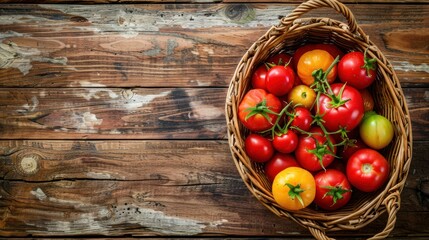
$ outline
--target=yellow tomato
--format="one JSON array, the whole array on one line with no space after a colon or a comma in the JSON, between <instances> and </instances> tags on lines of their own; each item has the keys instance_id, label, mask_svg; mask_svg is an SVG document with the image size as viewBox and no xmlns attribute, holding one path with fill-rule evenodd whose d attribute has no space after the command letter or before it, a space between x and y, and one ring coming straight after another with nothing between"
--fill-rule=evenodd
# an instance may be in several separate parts
<instances>
[{"instance_id":1,"label":"yellow tomato","mask_svg":"<svg viewBox=\"0 0 429 240\"><path fill-rule=\"evenodd\" d=\"M272 190L273 196L276 202L284 209L293 211L301 209L307 207L314 200L316 191L316 187L314 178L312 174L308 171L302 168L298 167L289 167L277 174L273 182L272 186Z\"/></svg>"},{"instance_id":2,"label":"yellow tomato","mask_svg":"<svg viewBox=\"0 0 429 240\"><path fill-rule=\"evenodd\" d=\"M303 54L298 61L297 69L297 73L300 78L305 85L309 86L314 83L314 78L312 74L316 70L322 69L323 72L327 71L330 66L334 60L334 58L328 52L324 50L317 49L315 50L309 51ZM332 84L336 78L337 74L337 66L335 65L332 69L327 76L327 81Z\"/></svg>"},{"instance_id":3,"label":"yellow tomato","mask_svg":"<svg viewBox=\"0 0 429 240\"><path fill-rule=\"evenodd\" d=\"M292 102L293 106L300 105L310 110L314 103L316 98L316 94L315 91L306 85L298 85L294 87L293 87L291 91L289 92L287 97L287 101Z\"/></svg>"}]
</instances>

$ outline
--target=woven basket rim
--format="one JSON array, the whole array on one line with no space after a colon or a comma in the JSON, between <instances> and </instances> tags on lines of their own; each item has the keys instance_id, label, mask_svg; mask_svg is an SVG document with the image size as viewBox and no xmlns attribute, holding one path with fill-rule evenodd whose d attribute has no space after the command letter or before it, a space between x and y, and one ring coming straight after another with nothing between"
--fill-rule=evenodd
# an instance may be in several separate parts
<instances>
[{"instance_id":1,"label":"woven basket rim","mask_svg":"<svg viewBox=\"0 0 429 240\"><path fill-rule=\"evenodd\" d=\"M359 229L365 226L387 211L389 217L385 229L375 236L375 238L387 236L393 228L400 202L400 194L405 184L409 169L412 153L412 140L411 123L408 108L399 81L392 66L375 44L371 42L369 38L357 24L350 29L351 13L346 12L347 23L325 17L300 18L296 16L292 14L280 20L279 24L272 27L253 44L243 56L231 80L227 93L225 109L229 143L234 162L246 186L255 197L272 212L278 216L290 219L307 228L316 238L328 239L324 232L330 231ZM284 48L285 40L290 40L293 33L301 33L312 34L321 30L326 31L330 30L334 36L340 37L344 36L355 44L356 49L369 49L370 56L377 59L380 67L378 79L382 78L383 89L392 99L394 116L387 117L395 120L395 134L396 144L392 147L397 154L395 163L391 163L391 173L390 179L385 188L373 193L371 200L358 203L358 210L352 206L345 212L340 210L335 212L319 211L309 208L295 212L287 211L276 204L270 191L261 184L258 173L242 148L244 141L241 133L246 131L237 118L237 107L243 96L245 90L249 88L249 75L262 60ZM311 0L305 3L311 5L311 10L322 5L330 7L340 3L335 0ZM292 44L301 46L304 42ZM322 39L329 43L332 39ZM303 39L311 42L313 40ZM362 219L363 214L366 218Z\"/></svg>"}]
</instances>

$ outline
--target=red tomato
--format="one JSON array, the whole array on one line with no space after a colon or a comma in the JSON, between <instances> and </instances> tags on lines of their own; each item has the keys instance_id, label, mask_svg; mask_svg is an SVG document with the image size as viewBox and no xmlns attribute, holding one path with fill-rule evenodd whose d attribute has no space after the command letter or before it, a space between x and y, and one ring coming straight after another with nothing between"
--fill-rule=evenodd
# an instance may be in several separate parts
<instances>
[{"instance_id":1,"label":"red tomato","mask_svg":"<svg viewBox=\"0 0 429 240\"><path fill-rule=\"evenodd\" d=\"M344 162L340 159L334 159L334 160L328 167L328 169L334 169L340 171L345 174L346 172L346 166Z\"/></svg>"},{"instance_id":2,"label":"red tomato","mask_svg":"<svg viewBox=\"0 0 429 240\"><path fill-rule=\"evenodd\" d=\"M276 153L273 157L273 158L266 162L264 167L265 173L269 181L272 182L277 174L283 170L289 167L299 167L299 165L293 155L280 153Z\"/></svg>"},{"instance_id":3,"label":"red tomato","mask_svg":"<svg viewBox=\"0 0 429 240\"><path fill-rule=\"evenodd\" d=\"M338 209L342 207L348 203L351 197L351 186L346 177L343 173L337 170L333 169L329 169L325 171L322 171L315 175L316 189L316 195L314 201L317 205L323 209L328 210L334 210Z\"/></svg>"},{"instance_id":4,"label":"red tomato","mask_svg":"<svg viewBox=\"0 0 429 240\"><path fill-rule=\"evenodd\" d=\"M354 153L349 159L347 165L347 177L352 185L358 189L364 192L371 192L375 191L381 187L387 180L389 175L389 165L386 159L378 152L369 148L361 149Z\"/></svg>"},{"instance_id":5,"label":"red tomato","mask_svg":"<svg viewBox=\"0 0 429 240\"><path fill-rule=\"evenodd\" d=\"M245 127L252 131L263 131L268 129L272 127L278 118L277 114L281 111L282 107L282 103L277 97L272 94L268 93L262 89L251 89L245 95L240 103L238 111L239 119Z\"/></svg>"},{"instance_id":6,"label":"red tomato","mask_svg":"<svg viewBox=\"0 0 429 240\"><path fill-rule=\"evenodd\" d=\"M364 108L365 112L372 111L374 108L374 100L371 94L367 88L363 89L358 91L362 94L361 95L364 103Z\"/></svg>"},{"instance_id":7,"label":"red tomato","mask_svg":"<svg viewBox=\"0 0 429 240\"><path fill-rule=\"evenodd\" d=\"M298 62L301 56L305 53L312 50L317 49L324 50L328 52L334 59L338 56L342 57L344 54L336 45L330 44L307 44L303 46L302 46L297 49L293 55L292 61L293 63L294 68L297 69Z\"/></svg>"},{"instance_id":8,"label":"red tomato","mask_svg":"<svg viewBox=\"0 0 429 240\"><path fill-rule=\"evenodd\" d=\"M250 159L256 162L265 162L269 160L270 160L274 153L274 150L272 145L270 141L262 136L258 134L251 134L246 138L245 143L245 150Z\"/></svg>"},{"instance_id":9,"label":"red tomato","mask_svg":"<svg viewBox=\"0 0 429 240\"><path fill-rule=\"evenodd\" d=\"M353 146L344 146L340 152L339 155L346 163L350 157L357 151L364 148L368 148L368 147L361 139L357 139Z\"/></svg>"},{"instance_id":10,"label":"red tomato","mask_svg":"<svg viewBox=\"0 0 429 240\"><path fill-rule=\"evenodd\" d=\"M303 107L295 107L292 114L294 115L293 119L290 126L292 126L300 129L305 131L309 131L311 127L311 124L313 120L313 118L310 111L307 108Z\"/></svg>"},{"instance_id":11,"label":"red tomato","mask_svg":"<svg viewBox=\"0 0 429 240\"><path fill-rule=\"evenodd\" d=\"M340 80L345 83L347 82L349 85L354 87L357 89L363 89L371 85L375 79L376 75L376 60L367 58L362 52L350 52L343 56L343 57L338 64L338 75Z\"/></svg>"},{"instance_id":12,"label":"red tomato","mask_svg":"<svg viewBox=\"0 0 429 240\"><path fill-rule=\"evenodd\" d=\"M297 73L301 80L305 85L309 86L313 84L315 80L314 79L313 72L320 69L324 72L328 70L331 65L334 61L334 58L326 51L317 49L313 50L307 52L303 54L299 60L297 67ZM337 65L335 65L329 72L327 75L327 79L328 83L333 83L337 76Z\"/></svg>"},{"instance_id":13,"label":"red tomato","mask_svg":"<svg viewBox=\"0 0 429 240\"><path fill-rule=\"evenodd\" d=\"M270 64L279 65L285 66L287 64L291 61L292 57L289 55L285 53L279 53L270 57L266 62Z\"/></svg>"},{"instance_id":14,"label":"red tomato","mask_svg":"<svg viewBox=\"0 0 429 240\"><path fill-rule=\"evenodd\" d=\"M293 131L292 130L288 130L287 132L280 135L275 135L273 139L273 145L276 150L283 153L292 153L296 148L298 144L298 138L297 134Z\"/></svg>"},{"instance_id":15,"label":"red tomato","mask_svg":"<svg viewBox=\"0 0 429 240\"><path fill-rule=\"evenodd\" d=\"M348 131L352 130L358 126L364 115L364 109L363 100L358 90L350 86L345 85L339 83L335 84L331 84L331 88L334 94L332 97L326 94L321 94L319 101L319 111L318 115L322 116L326 129L333 132L339 130L340 128L344 128Z\"/></svg>"},{"instance_id":16,"label":"red tomato","mask_svg":"<svg viewBox=\"0 0 429 240\"><path fill-rule=\"evenodd\" d=\"M251 81L253 89L254 88L258 88L266 90L266 81L267 67L263 64L262 64L253 72Z\"/></svg>"},{"instance_id":17,"label":"red tomato","mask_svg":"<svg viewBox=\"0 0 429 240\"><path fill-rule=\"evenodd\" d=\"M336 152L336 147L334 146L332 150L327 143L327 137L334 145L335 143L334 139L331 136L324 136L320 127L314 127L310 129L311 134L313 132L312 136L302 135L299 137L297 149L295 151L295 156L299 164L304 168L312 172L315 172L325 168L334 161L334 156Z\"/></svg>"},{"instance_id":18,"label":"red tomato","mask_svg":"<svg viewBox=\"0 0 429 240\"><path fill-rule=\"evenodd\" d=\"M266 78L266 87L269 92L279 97L285 95L293 88L295 79L295 74L291 67L287 66L274 66L268 70Z\"/></svg>"}]
</instances>

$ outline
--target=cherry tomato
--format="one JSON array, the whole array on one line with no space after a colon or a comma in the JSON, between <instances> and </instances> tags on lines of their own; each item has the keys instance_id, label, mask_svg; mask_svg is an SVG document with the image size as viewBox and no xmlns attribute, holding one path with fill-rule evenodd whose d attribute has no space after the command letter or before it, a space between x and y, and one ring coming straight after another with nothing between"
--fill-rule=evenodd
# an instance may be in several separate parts
<instances>
[{"instance_id":1,"label":"cherry tomato","mask_svg":"<svg viewBox=\"0 0 429 240\"><path fill-rule=\"evenodd\" d=\"M332 144L335 144L335 141L331 135L325 136L320 128L321 127L312 127L310 130L313 136L302 135L299 137L297 149L295 151L295 156L299 164L304 168L312 172L316 172L329 166L333 162L336 151L336 146L330 147L327 141L328 137Z\"/></svg>"},{"instance_id":2,"label":"cherry tomato","mask_svg":"<svg viewBox=\"0 0 429 240\"><path fill-rule=\"evenodd\" d=\"M266 62L270 64L286 66L284 65L288 64L291 60L292 58L293 57L285 53L279 53L270 57Z\"/></svg>"},{"instance_id":3,"label":"cherry tomato","mask_svg":"<svg viewBox=\"0 0 429 240\"><path fill-rule=\"evenodd\" d=\"M268 69L267 68L264 64L262 64L253 72L251 81L252 85L253 88L257 88L266 90L266 77Z\"/></svg>"},{"instance_id":4,"label":"cherry tomato","mask_svg":"<svg viewBox=\"0 0 429 240\"><path fill-rule=\"evenodd\" d=\"M268 70L266 77L266 87L269 92L279 97L287 94L293 87L295 79L295 74L291 67L287 66L274 66Z\"/></svg>"},{"instance_id":5,"label":"cherry tomato","mask_svg":"<svg viewBox=\"0 0 429 240\"><path fill-rule=\"evenodd\" d=\"M293 55L292 59L294 68L297 69L298 62L301 56L305 53L312 50L318 49L327 51L334 59L338 56L341 58L344 54L336 45L332 44L307 44L298 48Z\"/></svg>"},{"instance_id":6,"label":"cherry tomato","mask_svg":"<svg viewBox=\"0 0 429 240\"><path fill-rule=\"evenodd\" d=\"M303 83L308 86L312 85L314 82L313 71L321 69L326 72L330 66L334 62L334 58L326 51L317 49L313 50L307 52L302 55L298 62L297 71L298 75ZM336 78L337 74L337 66L335 65L327 75L327 79L328 83L333 83Z\"/></svg>"},{"instance_id":7,"label":"cherry tomato","mask_svg":"<svg viewBox=\"0 0 429 240\"><path fill-rule=\"evenodd\" d=\"M314 90L311 88L305 85L298 85L294 87L293 87L291 91L288 93L287 97L287 101L290 102L295 106L302 106L310 110L314 103L316 98L316 94Z\"/></svg>"},{"instance_id":8,"label":"cherry tomato","mask_svg":"<svg viewBox=\"0 0 429 240\"><path fill-rule=\"evenodd\" d=\"M311 127L311 124L313 120L313 118L310 111L307 108L303 107L295 107L292 113L293 115L294 116L290 126L293 127L298 128L304 131L309 131Z\"/></svg>"},{"instance_id":9,"label":"cherry tomato","mask_svg":"<svg viewBox=\"0 0 429 240\"><path fill-rule=\"evenodd\" d=\"M339 171L345 174L346 172L346 164L340 159L334 159L334 160L328 167L328 169L334 169Z\"/></svg>"},{"instance_id":10,"label":"cherry tomato","mask_svg":"<svg viewBox=\"0 0 429 240\"><path fill-rule=\"evenodd\" d=\"M368 148L368 146L360 139L356 139L356 142L353 144L355 145L348 146L344 146L339 152L339 156L344 160L342 161L347 162L351 155L357 151L364 148Z\"/></svg>"},{"instance_id":11,"label":"cherry tomato","mask_svg":"<svg viewBox=\"0 0 429 240\"><path fill-rule=\"evenodd\" d=\"M365 144L374 149L378 150L383 148L387 146L392 141L394 134L393 126L391 122L385 117L374 112L366 112L364 118L360 126L359 130L361 138Z\"/></svg>"},{"instance_id":12,"label":"cherry tomato","mask_svg":"<svg viewBox=\"0 0 429 240\"><path fill-rule=\"evenodd\" d=\"M359 150L352 155L349 159L347 165L347 177L352 185L358 189L364 192L371 192L375 191L381 187L387 180L389 175L389 165L386 159L380 153L375 150L368 148Z\"/></svg>"},{"instance_id":13,"label":"cherry tomato","mask_svg":"<svg viewBox=\"0 0 429 240\"><path fill-rule=\"evenodd\" d=\"M270 160L274 153L274 150L272 144L269 140L262 136L258 134L249 134L245 141L245 150L250 159L256 162L265 162L269 160Z\"/></svg>"},{"instance_id":14,"label":"cherry tomato","mask_svg":"<svg viewBox=\"0 0 429 240\"><path fill-rule=\"evenodd\" d=\"M282 103L277 97L272 94L268 93L262 89L250 89L243 98L239 105L238 113L239 119L243 125L247 128L252 131L263 131L268 129L272 127L278 118L277 114L281 111L282 107Z\"/></svg>"},{"instance_id":15,"label":"cherry tomato","mask_svg":"<svg viewBox=\"0 0 429 240\"><path fill-rule=\"evenodd\" d=\"M317 205L323 209L332 211L340 208L347 204L351 198L351 186L346 177L343 173L337 170L333 169L329 169L325 171L322 171L315 175L316 189L316 193L314 201Z\"/></svg>"},{"instance_id":16,"label":"cherry tomato","mask_svg":"<svg viewBox=\"0 0 429 240\"><path fill-rule=\"evenodd\" d=\"M352 130L358 126L364 115L364 111L363 100L358 90L350 86L339 83L335 84L332 84L331 87L334 95L322 94L319 99L319 114L324 121L324 125L329 131L333 132L339 130L340 128L344 128L348 131Z\"/></svg>"},{"instance_id":17,"label":"cherry tomato","mask_svg":"<svg viewBox=\"0 0 429 240\"><path fill-rule=\"evenodd\" d=\"M266 162L264 167L265 173L267 177L270 182L273 182L276 175L283 170L289 167L299 167L299 165L293 155L280 153L276 153L268 162Z\"/></svg>"},{"instance_id":18,"label":"cherry tomato","mask_svg":"<svg viewBox=\"0 0 429 240\"><path fill-rule=\"evenodd\" d=\"M360 90L359 91L362 97L364 104L364 110L365 112L372 111L374 108L374 100L371 94L367 88Z\"/></svg>"},{"instance_id":19,"label":"cherry tomato","mask_svg":"<svg viewBox=\"0 0 429 240\"><path fill-rule=\"evenodd\" d=\"M297 134L293 131L289 130L285 133L283 133L279 135L275 135L273 139L273 145L276 150L282 153L292 153L296 148L298 144L298 138Z\"/></svg>"},{"instance_id":20,"label":"cherry tomato","mask_svg":"<svg viewBox=\"0 0 429 240\"><path fill-rule=\"evenodd\" d=\"M345 83L358 89L363 89L371 85L375 79L376 75L376 60L367 58L362 52L350 52L343 56L338 64L338 76L341 81Z\"/></svg>"},{"instance_id":21,"label":"cherry tomato","mask_svg":"<svg viewBox=\"0 0 429 240\"><path fill-rule=\"evenodd\" d=\"M288 167L277 174L273 182L272 187L272 191L274 199L281 207L287 210L298 210L306 207L314 200L316 191L315 181L313 175L305 169L298 167Z\"/></svg>"}]
</instances>

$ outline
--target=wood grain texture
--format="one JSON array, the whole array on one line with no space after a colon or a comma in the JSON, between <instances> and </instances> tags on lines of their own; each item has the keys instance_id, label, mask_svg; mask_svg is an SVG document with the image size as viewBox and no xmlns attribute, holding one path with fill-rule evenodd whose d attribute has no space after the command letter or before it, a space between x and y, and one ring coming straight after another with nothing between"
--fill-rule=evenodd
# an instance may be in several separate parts
<instances>
[{"instance_id":1,"label":"wood grain texture","mask_svg":"<svg viewBox=\"0 0 429 240\"><path fill-rule=\"evenodd\" d=\"M135 89L103 88L71 88L63 89L51 88L43 89L23 88L21 89L0 89L0 104L2 108L0 115L0 138L31 139L101 139L106 138L119 139L221 139L226 137L226 128L224 112L226 89L208 89L157 88Z\"/></svg>"},{"instance_id":2,"label":"wood grain texture","mask_svg":"<svg viewBox=\"0 0 429 240\"><path fill-rule=\"evenodd\" d=\"M0 139L77 139L81 138L92 139L226 139L226 127L224 111L225 98L227 89L223 88L139 88L133 89L111 88L14 88L10 89L2 88L0 92L0 105L3 109L0 113ZM413 131L414 140L425 140L428 134L427 126L428 122L429 90L425 88L404 88L407 103L410 109Z\"/></svg>"},{"instance_id":3,"label":"wood grain texture","mask_svg":"<svg viewBox=\"0 0 429 240\"><path fill-rule=\"evenodd\" d=\"M264 1L170 0L42 0L32 5L30 0L0 0L0 238L82 238L129 239L153 237L211 239L229 237L302 239L311 237L309 232L293 222L280 219L266 209L246 188L232 160L227 140L224 107L227 87L240 58L254 42L282 17L290 13L301 1ZM391 62L400 80L411 115L413 131L413 156L394 230L390 235L391 239L428 238L429 231L422 220L429 218L428 128L429 86L429 35L429 0L400 1L396 0L376 0L368 2L345 0L363 29ZM362 239L373 235L385 228L386 216L382 216L360 231L331 233L332 237ZM345 20L331 9L318 9L304 16L328 17Z\"/></svg>"},{"instance_id":4,"label":"wood grain texture","mask_svg":"<svg viewBox=\"0 0 429 240\"><path fill-rule=\"evenodd\" d=\"M277 236L308 236L305 230L294 223L277 218L260 204L249 192L240 178L230 157L227 141L0 141L1 157L4 164L1 168L0 196L1 236L26 236L30 233L34 236L99 235L120 236L126 234L136 236L159 235L163 236L200 235ZM428 230L419 228L418 220L429 216L428 170L424 167L427 161L423 150L429 148L429 142L418 142L415 146L413 159L408 180L402 195L404 199L398 214L398 222L392 236L400 236L429 234ZM357 236L369 236L383 227L385 219L381 218L371 224L371 228L365 228L355 233L348 233ZM29 173L22 170L22 160L32 155L38 156L36 171ZM332 233L340 236L345 233Z\"/></svg>"},{"instance_id":5,"label":"wood grain texture","mask_svg":"<svg viewBox=\"0 0 429 240\"><path fill-rule=\"evenodd\" d=\"M226 87L240 59L253 42L273 25L278 23L280 18L290 13L298 5L294 4L150 4L128 5L59 5L0 5L0 87L80 87L80 81L88 81L110 87L194 87L209 86ZM429 5L350 4L350 7L360 25L391 62L397 72L403 86L426 86L429 69L427 41L429 43L428 24ZM330 17L344 21L344 18L330 9L319 9L304 16ZM413 38L412 44L407 40Z\"/></svg>"}]
</instances>

